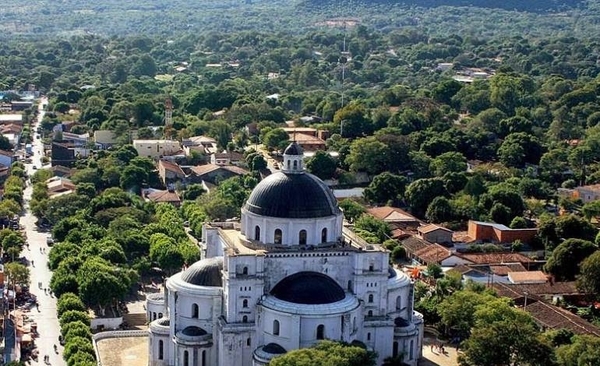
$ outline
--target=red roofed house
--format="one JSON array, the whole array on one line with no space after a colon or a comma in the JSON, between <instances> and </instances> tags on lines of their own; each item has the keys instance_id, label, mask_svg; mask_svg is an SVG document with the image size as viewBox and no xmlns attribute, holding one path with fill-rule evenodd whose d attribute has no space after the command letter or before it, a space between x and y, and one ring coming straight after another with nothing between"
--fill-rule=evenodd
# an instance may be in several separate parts
<instances>
[{"instance_id":1,"label":"red roofed house","mask_svg":"<svg viewBox=\"0 0 600 366\"><path fill-rule=\"evenodd\" d=\"M156 190L154 191L145 193L145 197L149 200L156 203L167 203L171 204L176 207L179 207L181 204L181 200L179 196L175 191L171 190L167 190L163 191Z\"/></svg>"},{"instance_id":2,"label":"red roofed house","mask_svg":"<svg viewBox=\"0 0 600 366\"><path fill-rule=\"evenodd\" d=\"M172 183L179 181L184 180L186 176L185 174L179 165L175 163L161 159L158 163L158 173L162 182L166 185Z\"/></svg>"},{"instance_id":3,"label":"red roofed house","mask_svg":"<svg viewBox=\"0 0 600 366\"><path fill-rule=\"evenodd\" d=\"M519 240L524 243L529 243L533 240L537 233L538 229L536 228L513 229L501 224L469 220L468 225L468 236L475 241L480 242L505 243L511 243L517 240Z\"/></svg>"},{"instance_id":4,"label":"red roofed house","mask_svg":"<svg viewBox=\"0 0 600 366\"><path fill-rule=\"evenodd\" d=\"M367 213L372 216L387 223L400 228L405 228L410 227L415 228L420 227L421 221L407 212L401 209L394 207L386 206L381 207L375 207L367 209Z\"/></svg>"}]
</instances>

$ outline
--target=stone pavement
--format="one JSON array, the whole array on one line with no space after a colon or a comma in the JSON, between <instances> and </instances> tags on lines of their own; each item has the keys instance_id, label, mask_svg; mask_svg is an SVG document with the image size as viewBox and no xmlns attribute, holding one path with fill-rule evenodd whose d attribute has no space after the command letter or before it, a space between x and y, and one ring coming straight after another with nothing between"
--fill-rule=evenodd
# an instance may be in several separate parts
<instances>
[{"instance_id":1,"label":"stone pavement","mask_svg":"<svg viewBox=\"0 0 600 366\"><path fill-rule=\"evenodd\" d=\"M438 342L435 338L431 338L425 337L423 340L423 357L421 361L419 361L419 366L458 366L457 355L456 348L449 346L444 346L446 354L442 354L439 350L431 347L432 344L438 344Z\"/></svg>"}]
</instances>

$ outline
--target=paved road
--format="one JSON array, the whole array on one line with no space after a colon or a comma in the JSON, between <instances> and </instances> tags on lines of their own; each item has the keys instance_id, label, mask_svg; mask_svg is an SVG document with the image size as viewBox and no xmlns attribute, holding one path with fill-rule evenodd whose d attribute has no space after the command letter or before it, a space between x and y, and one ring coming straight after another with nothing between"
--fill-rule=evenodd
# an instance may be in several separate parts
<instances>
[{"instance_id":1,"label":"paved road","mask_svg":"<svg viewBox=\"0 0 600 366\"><path fill-rule=\"evenodd\" d=\"M50 233L38 232L35 223L38 219L30 212L29 205L33 188L29 185L24 191L25 213L20 219L20 223L25 229L29 249L25 249L23 253L27 259L35 265L31 269L31 282L30 291L37 296L40 305L39 312L33 308L28 316L37 323L39 336L35 341L39 351L39 355L37 364L44 365L44 355L50 355L50 365L57 366L66 366L62 358L62 348L58 343L58 337L60 333L60 328L56 314L56 297L45 294L43 288L48 288L52 272L47 268L47 256L50 248L46 244L46 240ZM32 166L36 165L39 169L41 165L40 160L43 149L42 141L35 138L35 131L44 114L41 108L43 104L47 103L47 99L42 99L40 103L40 111L38 120L32 130L34 137L32 164L26 164L28 174L32 175L35 171ZM59 354L55 353L53 347L55 343L59 348ZM41 288L37 287L39 282L43 283ZM39 250L45 250L44 254Z\"/></svg>"}]
</instances>

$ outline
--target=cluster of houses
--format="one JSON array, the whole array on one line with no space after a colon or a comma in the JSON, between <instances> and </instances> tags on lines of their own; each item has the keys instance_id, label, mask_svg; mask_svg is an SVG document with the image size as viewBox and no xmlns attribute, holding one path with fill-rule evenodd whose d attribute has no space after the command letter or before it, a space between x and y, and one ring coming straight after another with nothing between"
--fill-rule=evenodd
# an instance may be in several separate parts
<instances>
[{"instance_id":1,"label":"cluster of houses","mask_svg":"<svg viewBox=\"0 0 600 366\"><path fill-rule=\"evenodd\" d=\"M367 209L368 214L389 224L392 229L392 237L400 242L416 270L421 265L438 264L443 270L458 272L464 281L470 280L493 288L499 295L510 298L532 316L542 329L567 329L576 334L588 334L600 337L600 329L577 315L559 306L565 299L567 303L585 303L586 295L579 292L574 281L558 282L540 270L545 262L535 257L543 258L540 253L503 251L497 252L473 251L479 245L480 249L486 244L505 245L518 241L524 244L530 243L538 232L536 228L513 229L500 224L476 221L469 221L467 231L455 232L442 226L425 223L400 208L386 206ZM411 270L411 275L418 276L420 271Z\"/></svg>"}]
</instances>

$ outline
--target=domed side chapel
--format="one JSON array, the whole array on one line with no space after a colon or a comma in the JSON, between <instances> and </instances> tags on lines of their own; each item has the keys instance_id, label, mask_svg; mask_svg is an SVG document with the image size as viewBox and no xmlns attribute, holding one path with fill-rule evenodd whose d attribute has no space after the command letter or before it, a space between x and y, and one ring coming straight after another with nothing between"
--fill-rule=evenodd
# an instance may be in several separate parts
<instances>
[{"instance_id":1,"label":"domed side chapel","mask_svg":"<svg viewBox=\"0 0 600 366\"><path fill-rule=\"evenodd\" d=\"M378 364L388 357L402 354L405 364L416 365L421 353L423 330L422 316L413 310L413 285L408 276L388 266L389 253L382 246L367 244L343 226L343 215L331 190L318 178L304 171L302 149L294 141L285 149L282 170L269 176L257 185L242 209L240 223L215 223L204 226L202 242L203 259L167 280L164 294L149 296L147 306L150 324L149 366L264 366L274 357L295 349L309 347L324 339L360 344L378 353Z\"/></svg>"}]
</instances>

